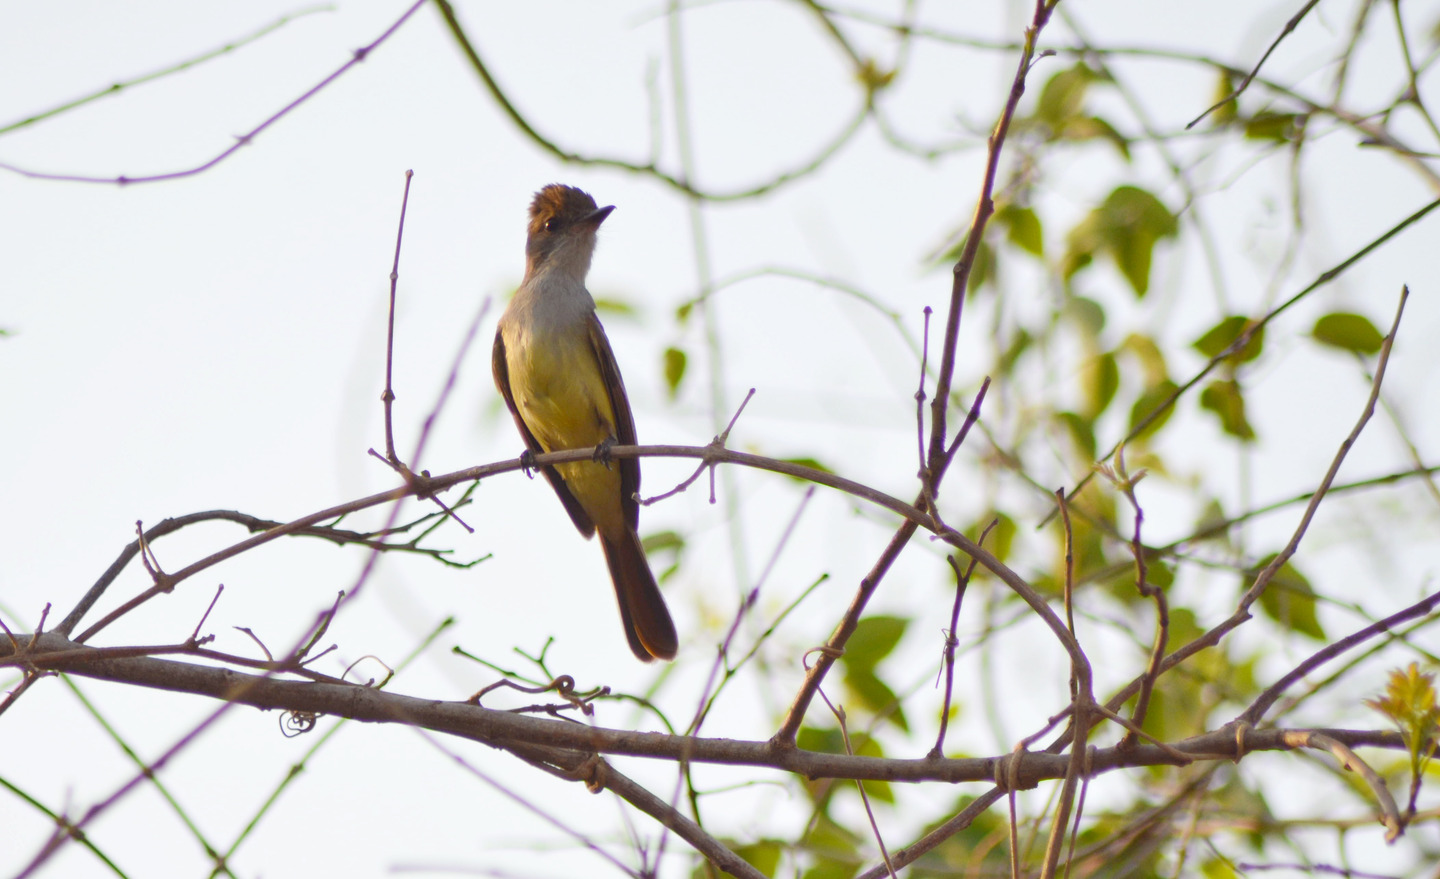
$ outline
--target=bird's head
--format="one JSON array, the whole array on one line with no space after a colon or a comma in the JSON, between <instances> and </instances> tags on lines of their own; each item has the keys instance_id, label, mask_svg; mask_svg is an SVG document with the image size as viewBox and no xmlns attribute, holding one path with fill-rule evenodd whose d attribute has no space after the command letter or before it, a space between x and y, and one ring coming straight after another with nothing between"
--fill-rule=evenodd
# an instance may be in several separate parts
<instances>
[{"instance_id":1,"label":"bird's head","mask_svg":"<svg viewBox=\"0 0 1440 879\"><path fill-rule=\"evenodd\" d=\"M598 207L592 196L577 188L560 184L550 184L536 193L530 207L526 250L528 275L543 269L557 270L583 278L588 271L595 246L597 228L613 210L614 206Z\"/></svg>"}]
</instances>

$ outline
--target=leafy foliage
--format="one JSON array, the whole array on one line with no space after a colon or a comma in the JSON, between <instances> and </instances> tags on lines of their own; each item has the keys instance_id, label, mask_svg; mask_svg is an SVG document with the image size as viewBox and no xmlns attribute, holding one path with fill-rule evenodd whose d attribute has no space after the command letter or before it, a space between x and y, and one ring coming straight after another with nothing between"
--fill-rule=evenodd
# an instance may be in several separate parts
<instances>
[{"instance_id":1,"label":"leafy foliage","mask_svg":"<svg viewBox=\"0 0 1440 879\"><path fill-rule=\"evenodd\" d=\"M1281 566L1260 597L1259 606L1266 615L1287 629L1322 642L1327 637L1318 620L1316 609L1316 592L1308 579L1289 561ZM1272 554L1261 561L1246 575L1252 578L1274 561L1276 555Z\"/></svg>"},{"instance_id":2,"label":"leafy foliage","mask_svg":"<svg viewBox=\"0 0 1440 879\"><path fill-rule=\"evenodd\" d=\"M1365 704L1383 714L1393 722L1404 738L1410 758L1412 776L1418 781L1433 756L1437 736L1440 732L1440 706L1437 702L1434 674L1420 673L1418 663L1412 663L1403 670L1392 670L1387 681L1385 695L1375 699L1365 700Z\"/></svg>"},{"instance_id":3,"label":"leafy foliage","mask_svg":"<svg viewBox=\"0 0 1440 879\"><path fill-rule=\"evenodd\" d=\"M1336 312L1322 316L1316 323L1311 335L1318 341L1330 346L1362 354L1374 354L1380 351L1384 338L1377 328L1366 317L1354 313Z\"/></svg>"},{"instance_id":4,"label":"leafy foliage","mask_svg":"<svg viewBox=\"0 0 1440 879\"><path fill-rule=\"evenodd\" d=\"M1157 197L1142 188L1125 184L1113 190L1100 205L1070 231L1067 240L1067 249L1062 261L1062 276L1068 282L1102 253L1111 258L1137 297L1144 297L1149 290L1151 266L1155 247L1162 240L1175 237L1179 229L1177 219Z\"/></svg>"},{"instance_id":5,"label":"leafy foliage","mask_svg":"<svg viewBox=\"0 0 1440 879\"><path fill-rule=\"evenodd\" d=\"M855 632L851 637L841 661L845 669L844 682L847 688L866 709L892 721L902 730L908 730L909 726L900 700L894 691L880 676L877 665L896 648L909 624L909 620L893 616L872 616L861 619Z\"/></svg>"}]
</instances>

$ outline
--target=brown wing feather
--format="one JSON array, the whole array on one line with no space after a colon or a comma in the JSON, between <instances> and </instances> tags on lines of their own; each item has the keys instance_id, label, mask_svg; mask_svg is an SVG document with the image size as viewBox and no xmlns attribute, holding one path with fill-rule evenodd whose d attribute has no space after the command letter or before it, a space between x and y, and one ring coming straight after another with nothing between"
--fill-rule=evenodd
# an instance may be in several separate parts
<instances>
[{"instance_id":1,"label":"brown wing feather","mask_svg":"<svg viewBox=\"0 0 1440 879\"><path fill-rule=\"evenodd\" d=\"M500 391L528 449L534 454L541 454L545 452L526 424L514 400L508 374L508 362L502 332L497 331L492 353L492 370L495 383ZM559 498L576 527L587 539L593 536L595 529L594 524L569 489L562 476L551 466L541 466L541 470ZM633 436L633 423L630 430Z\"/></svg>"},{"instance_id":2,"label":"brown wing feather","mask_svg":"<svg viewBox=\"0 0 1440 879\"><path fill-rule=\"evenodd\" d=\"M628 398L614 354L597 315L592 311L588 324L590 340L606 386L610 392L611 407L614 414L617 445L637 445L635 425ZM638 458L625 458L617 461L621 477L623 511L630 526L633 530L638 527L638 502L634 499L640 488L640 468Z\"/></svg>"}]
</instances>

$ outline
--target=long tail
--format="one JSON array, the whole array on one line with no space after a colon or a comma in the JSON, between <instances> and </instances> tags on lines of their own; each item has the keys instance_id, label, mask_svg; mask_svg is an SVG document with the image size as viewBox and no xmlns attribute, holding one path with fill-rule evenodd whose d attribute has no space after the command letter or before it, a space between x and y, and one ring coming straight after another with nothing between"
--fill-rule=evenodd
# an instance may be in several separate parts
<instances>
[{"instance_id":1,"label":"long tail","mask_svg":"<svg viewBox=\"0 0 1440 879\"><path fill-rule=\"evenodd\" d=\"M638 536L634 530L626 527L618 533L600 533L600 540L612 578L626 636L633 653L642 661L648 662L655 658L670 660L675 657L678 647L677 633L667 607L646 559Z\"/></svg>"}]
</instances>

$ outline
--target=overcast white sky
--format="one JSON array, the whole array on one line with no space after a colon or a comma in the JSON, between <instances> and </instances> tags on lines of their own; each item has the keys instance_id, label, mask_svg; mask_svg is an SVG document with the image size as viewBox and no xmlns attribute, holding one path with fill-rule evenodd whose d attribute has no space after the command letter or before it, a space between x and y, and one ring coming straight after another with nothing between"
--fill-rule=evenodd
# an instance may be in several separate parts
<instances>
[{"instance_id":1,"label":"overcast white sky","mask_svg":"<svg viewBox=\"0 0 1440 879\"><path fill-rule=\"evenodd\" d=\"M699 325L678 326L671 313L699 289L694 240L685 204L663 183L615 170L563 166L522 139L475 78L433 9L425 7L365 61L213 170L179 180L123 187L0 176L0 474L0 616L28 631L48 601L61 616L145 522L216 507L282 520L392 486L392 475L364 451L380 445L385 300L404 170L414 168L396 326L397 443L408 454L471 319L487 299L490 310L421 466L440 473L515 456L521 445L492 388L487 357L495 320L523 268L524 213L531 193L546 182L567 181L618 207L603 229L590 290L635 306L637 317L607 316L644 442L705 444L714 434ZM326 637L340 645L336 668L370 653L394 664L448 614L459 623L397 687L411 694L460 699L494 676L445 652L455 643L500 662L555 635L554 666L638 691L657 673L629 659L596 546L580 540L543 484L513 474L487 483L465 517L478 533L441 532L460 558L495 557L463 573L418 560L389 560ZM797 282L769 278L733 287L717 300L728 405L759 389L731 444L777 456L812 455L886 491L912 493L914 360L906 341L874 308ZM236 867L244 876L381 875L402 864L502 865L534 876L590 873L592 854L535 856L527 847L548 829L403 729L342 731L245 847ZM979 148L936 161L895 157L871 126L817 175L761 200L705 210L706 252L714 278L773 264L844 278L879 297L917 338L923 306L943 307L949 274L924 271L922 259L968 218L979 182ZM104 177L161 174L202 164L337 68L400 17L401 2L340 2L225 57L0 138L0 162L34 171ZM460 3L459 11L497 78L538 128L568 149L647 162L657 115L661 165L678 169L663 4ZM707 4L684 19L697 180L718 191L744 187L804 161L847 122L858 101L845 61L798 4ZM1317 356L1292 340L1320 313L1344 306L1387 326L1402 282L1415 293L1392 365L1392 395L1431 461L1439 444L1435 223L1432 217L1272 332L1277 378L1256 392L1270 442L1252 463L1256 502L1311 488L1362 405L1365 381L1344 358ZM1228 252L1226 285L1233 310L1258 313L1435 196L1397 162L1326 128L1307 161L1309 234L1292 273L1272 286L1287 209L1283 161L1251 167L1222 150L1204 171L1205 207ZM286 3L60 2L0 6L0 125L231 41L300 8ZM282 651L360 570L360 552L294 542L228 563L106 633L105 643L181 641L223 582L227 589L209 625L223 650L254 651L241 625ZM800 495L783 479L736 475L748 580L737 582L723 516L701 487L643 513L642 533L681 528L695 541L684 573L667 585L689 663L676 672L697 681L742 588L759 575ZM32 690L0 723L0 774L55 806L83 810L130 774L61 683ZM222 846L311 742L275 735L275 716L235 710L174 767L177 795ZM921 44L886 107L906 135L922 142L980 141L1001 103L1015 55ZM1072 7L1091 37L1110 43L1180 47L1250 64L1294 10L1257 14L1239 0L1230 4L1086 2ZM781 607L824 571L835 579L787 641L818 644L888 535L888 520L859 525L847 500L821 492L772 582L768 608ZM140 875L200 875L206 860L148 788L96 826L107 852ZM188 699L92 686L85 691L129 734L159 751L214 707ZM626 849L615 805L453 742L472 764L562 811L566 820ZM1271 63L1276 76L1324 88L1326 50L1351 22L1348 7L1321 5ZM1049 172L1052 237L1119 178L1100 146ZM1136 66L1157 125L1171 131L1205 107L1213 83L1181 66ZM1016 39L1027 4L921 3L921 21L992 39ZM1160 255L1155 283L1179 290L1186 334L1220 316L1199 252ZM0 794L0 826L25 828L0 843L0 873L10 875L31 856L45 829L31 808ZM936 556L924 549L905 559L879 609L931 601ZM164 540L156 553L173 570L244 535L216 524ZM991 355L982 309L966 328L957 382L975 388ZM692 372L679 402L668 402L659 364L671 344L692 352ZM1393 435L1378 429L1352 479L1395 468L1401 459ZM1396 560L1394 609L1436 571L1423 555ZM1193 467L1237 467L1198 420L1195 448L1176 452ZM1394 72L1381 60L1355 74L1358 107L1390 93ZM43 876L110 875L74 845ZM647 493L671 487L690 466L647 461ZM709 727L712 735L763 736L740 710ZM859 45L889 61L894 45L882 32L850 27ZM1168 320L1120 298L1116 310L1154 332ZM688 717L696 687L671 687L669 710ZM128 571L104 607L144 587L143 571ZM1063 674L1034 706L1037 720L1063 696ZM1131 174L1160 180L1156 158L1141 154ZM1157 539L1190 523L1156 516ZM608 725L638 722L613 708ZM973 752L1010 747L977 739Z\"/></svg>"}]
</instances>

